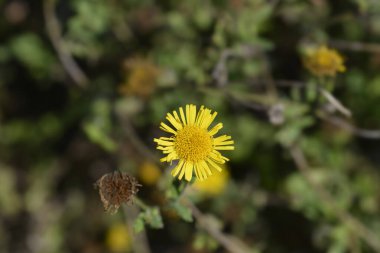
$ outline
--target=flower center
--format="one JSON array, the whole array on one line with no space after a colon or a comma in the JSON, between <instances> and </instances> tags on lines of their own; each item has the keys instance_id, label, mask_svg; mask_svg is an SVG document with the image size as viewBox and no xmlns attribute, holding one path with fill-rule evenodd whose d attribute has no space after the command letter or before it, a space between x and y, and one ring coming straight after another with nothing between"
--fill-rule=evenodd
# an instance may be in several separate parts
<instances>
[{"instance_id":1,"label":"flower center","mask_svg":"<svg viewBox=\"0 0 380 253\"><path fill-rule=\"evenodd\" d=\"M212 141L211 137L207 131L196 126L185 126L183 129L179 130L175 138L175 150L179 158L195 162L205 159L209 155L213 148Z\"/></svg>"}]
</instances>

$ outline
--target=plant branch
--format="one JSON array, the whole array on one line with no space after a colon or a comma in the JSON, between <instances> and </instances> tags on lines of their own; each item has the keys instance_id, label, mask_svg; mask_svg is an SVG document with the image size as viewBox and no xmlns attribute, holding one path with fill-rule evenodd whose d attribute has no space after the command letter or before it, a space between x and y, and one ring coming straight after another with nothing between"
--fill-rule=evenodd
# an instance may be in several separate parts
<instances>
[{"instance_id":1,"label":"plant branch","mask_svg":"<svg viewBox=\"0 0 380 253\"><path fill-rule=\"evenodd\" d=\"M380 130L374 130L364 129L358 128L347 121L339 117L327 115L324 113L320 112L316 115L322 119L336 126L346 130L357 136L364 138L373 139L380 139Z\"/></svg>"},{"instance_id":2,"label":"plant branch","mask_svg":"<svg viewBox=\"0 0 380 253\"><path fill-rule=\"evenodd\" d=\"M348 117L351 117L352 115L351 111L342 104L337 98L333 96L333 94L328 91L320 86L320 85L317 86L318 92L320 92L335 109L344 115ZM303 82L297 81L279 80L275 80L277 81L274 81L277 86L294 87L305 88L307 84Z\"/></svg>"},{"instance_id":3,"label":"plant branch","mask_svg":"<svg viewBox=\"0 0 380 253\"><path fill-rule=\"evenodd\" d=\"M323 203L324 202L334 212L339 220L343 223L347 223L350 227L354 233L355 233L364 241L376 252L380 253L380 239L371 231L357 219L349 213L337 205L334 199L327 190L320 185L311 177L310 168L302 151L297 145L293 145L295 146L290 147L290 152L293 159L298 169L302 175L307 181L316 193Z\"/></svg>"},{"instance_id":4,"label":"plant branch","mask_svg":"<svg viewBox=\"0 0 380 253\"><path fill-rule=\"evenodd\" d=\"M128 139L129 139L131 143L141 155L150 160L151 162L156 163L159 159L144 143L139 137L136 132L131 123L128 119L124 118L122 118L122 123L124 130L125 128L125 133Z\"/></svg>"},{"instance_id":5,"label":"plant branch","mask_svg":"<svg viewBox=\"0 0 380 253\"><path fill-rule=\"evenodd\" d=\"M206 232L223 246L228 252L235 253L248 253L252 251L249 246L248 246L243 242L239 239L230 235L227 235L222 232L218 226L215 226L215 224L211 219L211 215L206 215L201 212L192 202L187 196L191 191L190 184L186 184L184 188L180 193L179 200L186 206L191 210L193 216L197 222L198 226Z\"/></svg>"},{"instance_id":6,"label":"plant branch","mask_svg":"<svg viewBox=\"0 0 380 253\"><path fill-rule=\"evenodd\" d=\"M329 43L332 47L343 50L348 50L360 52L374 53L376 54L380 53L380 44L376 43L355 42L341 40L331 40Z\"/></svg>"},{"instance_id":7,"label":"plant branch","mask_svg":"<svg viewBox=\"0 0 380 253\"><path fill-rule=\"evenodd\" d=\"M318 111L317 114L318 117L336 126L346 130L359 137L371 139L380 139L380 129L376 129L372 130L359 128L353 125L349 122L339 117L330 115L322 111ZM244 96L248 97L256 103L254 105L248 101L241 99L238 100L235 94L227 94L238 101L241 105L256 110L262 110L269 109L269 104L265 101L266 96L252 95L252 96L245 94ZM348 116L352 115L351 111L344 106L341 102L330 93L328 91L318 87L318 90L330 103L336 109L340 111L343 115ZM277 86L288 87L294 87L303 88L307 85L304 83L299 81L278 80L274 81Z\"/></svg>"},{"instance_id":8,"label":"plant branch","mask_svg":"<svg viewBox=\"0 0 380 253\"><path fill-rule=\"evenodd\" d=\"M257 53L257 49L255 47L248 45L241 45L240 47L235 49L231 48L227 48L222 51L219 58L217 63L214 68L212 74L212 76L216 82L217 86L222 87L226 86L229 80L228 75L227 62L229 58L236 57L249 58L253 56Z\"/></svg>"},{"instance_id":9,"label":"plant branch","mask_svg":"<svg viewBox=\"0 0 380 253\"><path fill-rule=\"evenodd\" d=\"M134 196L133 201L135 204L143 210L148 210L149 208L150 207L141 200L141 199L136 196Z\"/></svg>"},{"instance_id":10,"label":"plant branch","mask_svg":"<svg viewBox=\"0 0 380 253\"><path fill-rule=\"evenodd\" d=\"M191 201L186 199L185 203L190 209L194 218L195 218L199 227L205 231L212 237L220 243L228 252L235 253L248 253L252 251L246 244L239 239L235 237L225 234L211 222L208 216L203 214Z\"/></svg>"},{"instance_id":11,"label":"plant branch","mask_svg":"<svg viewBox=\"0 0 380 253\"><path fill-rule=\"evenodd\" d=\"M134 230L133 224L139 213L139 209L135 206L133 206L123 205L123 209L129 233L133 239L132 242L133 252L146 253L151 253L151 251L149 247L148 238L145 230L142 231L136 234ZM137 197L136 199L136 203L137 201Z\"/></svg>"},{"instance_id":12,"label":"plant branch","mask_svg":"<svg viewBox=\"0 0 380 253\"><path fill-rule=\"evenodd\" d=\"M331 94L331 93L324 89L320 87L318 87L319 92L329 101L332 106L344 115L348 117L351 117L352 115L351 111L342 105L342 103Z\"/></svg>"},{"instance_id":13,"label":"plant branch","mask_svg":"<svg viewBox=\"0 0 380 253\"><path fill-rule=\"evenodd\" d=\"M62 65L66 72L70 77L79 87L84 88L88 85L89 81L87 77L77 64L70 53L64 45L62 40L61 29L59 22L55 14L55 0L43 0L43 11L45 19L46 30L49 38L55 50Z\"/></svg>"}]
</instances>

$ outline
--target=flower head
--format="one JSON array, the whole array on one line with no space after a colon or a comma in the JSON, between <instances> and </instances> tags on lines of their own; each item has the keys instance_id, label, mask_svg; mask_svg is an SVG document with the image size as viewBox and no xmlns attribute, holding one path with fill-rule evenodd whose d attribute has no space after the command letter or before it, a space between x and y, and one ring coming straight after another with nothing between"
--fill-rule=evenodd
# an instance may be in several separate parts
<instances>
[{"instance_id":1,"label":"flower head","mask_svg":"<svg viewBox=\"0 0 380 253\"><path fill-rule=\"evenodd\" d=\"M344 64L344 59L338 51L329 48L325 46L321 46L317 48L309 50L306 54L306 56L304 60L304 64L307 69L313 74L317 76L335 76L339 72L345 72L346 68Z\"/></svg>"},{"instance_id":2,"label":"flower head","mask_svg":"<svg viewBox=\"0 0 380 253\"><path fill-rule=\"evenodd\" d=\"M161 176L161 171L156 164L147 161L143 163L142 163L139 168L138 173L139 178L141 182L145 185L147 185L151 186L155 185Z\"/></svg>"},{"instance_id":3,"label":"flower head","mask_svg":"<svg viewBox=\"0 0 380 253\"><path fill-rule=\"evenodd\" d=\"M125 252L130 250L132 245L131 246L132 242L131 237L129 234L127 226L121 223L117 223L117 224L112 225L108 230L106 234L106 244L108 248L111 252Z\"/></svg>"},{"instance_id":4,"label":"flower head","mask_svg":"<svg viewBox=\"0 0 380 253\"><path fill-rule=\"evenodd\" d=\"M148 98L154 93L159 75L160 71L153 63L146 59L140 58L133 58L133 59L125 61L124 66L125 72L127 73L125 82L121 86L119 92L125 95L134 95L143 98Z\"/></svg>"},{"instance_id":5,"label":"flower head","mask_svg":"<svg viewBox=\"0 0 380 253\"><path fill-rule=\"evenodd\" d=\"M234 150L234 143L230 136L224 135L216 137L214 135L223 127L223 123L218 123L209 130L210 126L218 113L209 110L202 105L198 112L195 105L186 105L185 110L180 106L178 115L177 110L167 114L166 118L172 126L169 126L162 122L160 128L164 131L173 135L169 137L163 137L153 140L158 144L157 149L161 150L168 155L160 160L163 162L171 162L178 159L178 163L172 171L172 175L181 179L185 176L186 181L192 180L193 170L197 178L202 180L212 175L211 167L221 172L220 164L224 164L228 159L221 154L219 150Z\"/></svg>"}]
</instances>

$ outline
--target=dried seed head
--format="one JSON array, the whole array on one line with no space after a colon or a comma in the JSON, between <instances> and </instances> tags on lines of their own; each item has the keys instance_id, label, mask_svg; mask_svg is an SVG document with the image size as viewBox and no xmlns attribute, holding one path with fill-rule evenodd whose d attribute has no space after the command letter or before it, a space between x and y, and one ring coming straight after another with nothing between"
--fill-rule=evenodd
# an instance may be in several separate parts
<instances>
[{"instance_id":1,"label":"dried seed head","mask_svg":"<svg viewBox=\"0 0 380 253\"><path fill-rule=\"evenodd\" d=\"M112 214L116 213L118 209L122 203L128 203L132 198L138 191L138 187L141 186L134 177L129 175L126 173L118 171L114 171L116 172L104 174L95 184L99 191L100 198L104 206L105 211Z\"/></svg>"}]
</instances>

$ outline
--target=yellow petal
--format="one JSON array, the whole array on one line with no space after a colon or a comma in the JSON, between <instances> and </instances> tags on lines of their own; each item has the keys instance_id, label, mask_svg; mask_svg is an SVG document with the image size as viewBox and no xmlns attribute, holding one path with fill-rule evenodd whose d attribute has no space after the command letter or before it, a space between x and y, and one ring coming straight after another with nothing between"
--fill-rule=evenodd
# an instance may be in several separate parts
<instances>
[{"instance_id":1,"label":"yellow petal","mask_svg":"<svg viewBox=\"0 0 380 253\"><path fill-rule=\"evenodd\" d=\"M176 131L175 131L170 127L164 123L162 121L160 128L165 131L170 133L174 133L172 134L176 135Z\"/></svg>"},{"instance_id":2,"label":"yellow petal","mask_svg":"<svg viewBox=\"0 0 380 253\"><path fill-rule=\"evenodd\" d=\"M166 119L178 130L182 129L182 124L176 120L174 116L169 113L168 112Z\"/></svg>"},{"instance_id":3,"label":"yellow petal","mask_svg":"<svg viewBox=\"0 0 380 253\"><path fill-rule=\"evenodd\" d=\"M193 167L194 167L193 163L189 162L187 162L187 166L185 166L185 178L187 181L191 181L193 172Z\"/></svg>"},{"instance_id":4,"label":"yellow petal","mask_svg":"<svg viewBox=\"0 0 380 253\"><path fill-rule=\"evenodd\" d=\"M216 169L220 172L221 170L222 172L222 168L217 164L210 159L207 159L207 162L210 164Z\"/></svg>"},{"instance_id":5,"label":"yellow petal","mask_svg":"<svg viewBox=\"0 0 380 253\"><path fill-rule=\"evenodd\" d=\"M221 129L223 128L223 124L221 123L219 123L213 127L209 132L210 135L213 136Z\"/></svg>"},{"instance_id":6,"label":"yellow petal","mask_svg":"<svg viewBox=\"0 0 380 253\"><path fill-rule=\"evenodd\" d=\"M168 141L160 139L154 139L154 143L155 141L158 145L167 146L173 146L174 144L174 142L170 141Z\"/></svg>"},{"instance_id":7,"label":"yellow petal","mask_svg":"<svg viewBox=\"0 0 380 253\"><path fill-rule=\"evenodd\" d=\"M217 150L234 150L234 146L215 146L214 149Z\"/></svg>"},{"instance_id":8,"label":"yellow petal","mask_svg":"<svg viewBox=\"0 0 380 253\"><path fill-rule=\"evenodd\" d=\"M176 177L179 172L179 170L180 172L183 166L184 162L182 159L172 171L171 173L173 177Z\"/></svg>"},{"instance_id":9,"label":"yellow petal","mask_svg":"<svg viewBox=\"0 0 380 253\"><path fill-rule=\"evenodd\" d=\"M183 108L181 106L179 109L182 122L183 122L183 125L187 125L187 124Z\"/></svg>"}]
</instances>

